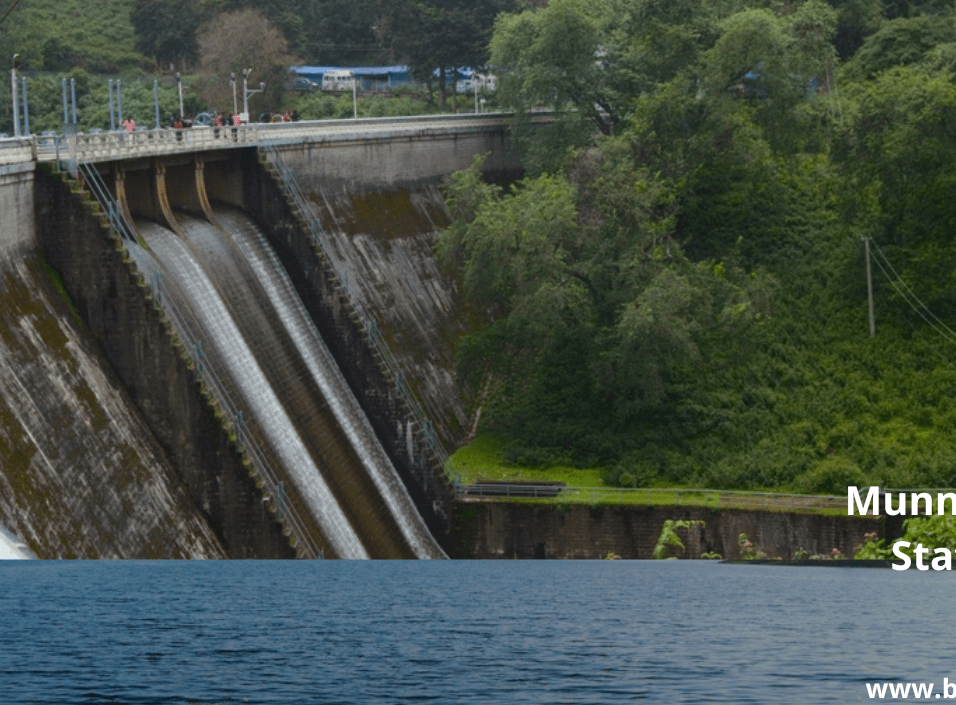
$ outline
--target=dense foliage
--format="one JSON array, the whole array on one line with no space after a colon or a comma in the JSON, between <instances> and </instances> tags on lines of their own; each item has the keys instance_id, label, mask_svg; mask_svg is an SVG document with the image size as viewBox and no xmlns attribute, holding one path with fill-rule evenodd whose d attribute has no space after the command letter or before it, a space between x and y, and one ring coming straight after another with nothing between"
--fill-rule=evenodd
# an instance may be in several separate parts
<instances>
[{"instance_id":1,"label":"dense foliage","mask_svg":"<svg viewBox=\"0 0 956 705\"><path fill-rule=\"evenodd\" d=\"M454 220L438 245L443 261L459 278L478 325L459 345L459 381L481 415L483 430L508 439L506 456L517 462L602 464L609 482L630 486L663 483L844 493L846 485L941 486L956 482L956 407L949 394L956 377L949 350L956 341L954 153L956 149L956 45L951 6L897 2L881 18L878 3L618 0L599 4L575 0L551 0L547 7L499 17L491 44L492 63L501 68L501 96L517 112L515 135L529 167L528 178L503 190L481 182L477 167L453 177L446 189ZM864 238L871 238L877 329L869 336ZM541 103L566 111L550 127L531 127L527 117Z\"/></svg>"}]
</instances>

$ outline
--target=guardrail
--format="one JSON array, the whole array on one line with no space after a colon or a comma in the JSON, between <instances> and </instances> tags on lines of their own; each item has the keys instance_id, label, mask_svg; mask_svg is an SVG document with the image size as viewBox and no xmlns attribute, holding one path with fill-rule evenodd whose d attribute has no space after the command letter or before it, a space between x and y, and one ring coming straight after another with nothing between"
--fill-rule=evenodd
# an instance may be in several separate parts
<instances>
[{"instance_id":1,"label":"guardrail","mask_svg":"<svg viewBox=\"0 0 956 705\"><path fill-rule=\"evenodd\" d=\"M457 115L435 115L300 121L284 123L251 123L239 126L197 126L181 129L169 128L83 132L59 135L33 135L16 138L0 139L0 165L33 161L49 162L67 160L93 162L172 153L241 147L262 143L285 144L300 142L320 142L356 139L415 137L462 132L476 132L500 129L509 125L512 118L511 113L486 113L478 115L468 113ZM553 113L541 112L530 116L533 123L546 123L554 120Z\"/></svg>"},{"instance_id":2,"label":"guardrail","mask_svg":"<svg viewBox=\"0 0 956 705\"><path fill-rule=\"evenodd\" d=\"M513 483L479 483L469 484L455 483L456 498L466 500L483 501L520 498L559 503L607 504L654 506L655 505L701 507L712 509L745 509L798 512L807 512L827 510L840 510L845 513L847 508L847 497L703 489L631 488L613 488L563 487L556 493L553 484Z\"/></svg>"},{"instance_id":3,"label":"guardrail","mask_svg":"<svg viewBox=\"0 0 956 705\"><path fill-rule=\"evenodd\" d=\"M102 131L56 135L35 135L0 140L0 164L33 161L51 162L67 160L93 162L172 153L234 148L266 143L284 144L307 141L317 142L359 139L423 136L464 131L469 132L499 129L509 124L511 117L507 112L486 114L440 115L301 121L285 123L251 123L238 126L197 126L179 129L172 128ZM550 114L535 115L534 120L546 122L552 119Z\"/></svg>"}]
</instances>

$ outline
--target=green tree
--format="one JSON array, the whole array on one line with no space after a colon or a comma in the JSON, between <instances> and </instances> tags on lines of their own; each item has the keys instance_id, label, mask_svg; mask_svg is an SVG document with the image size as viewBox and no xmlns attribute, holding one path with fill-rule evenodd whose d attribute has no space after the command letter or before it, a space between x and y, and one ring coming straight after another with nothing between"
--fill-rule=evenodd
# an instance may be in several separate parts
<instances>
[{"instance_id":1,"label":"green tree","mask_svg":"<svg viewBox=\"0 0 956 705\"><path fill-rule=\"evenodd\" d=\"M871 79L884 71L894 67L922 63L933 48L956 39L956 21L950 16L941 17L924 15L911 18L899 18L886 23L875 33L869 36L844 69L844 73L847 79L853 81Z\"/></svg>"},{"instance_id":2,"label":"green tree","mask_svg":"<svg viewBox=\"0 0 956 705\"><path fill-rule=\"evenodd\" d=\"M136 0L130 15L130 20L137 35L137 49L147 56L153 57L158 64L164 67L174 65L183 71L198 61L199 55L197 40L197 33L201 25L211 17L210 6L188 0Z\"/></svg>"},{"instance_id":3,"label":"green tree","mask_svg":"<svg viewBox=\"0 0 956 705\"><path fill-rule=\"evenodd\" d=\"M407 61L413 74L430 85L437 70L440 105L444 106L449 91L457 98L454 84L448 86L448 80L453 70L462 67L482 68L488 61L487 45L496 14L513 8L513 0L480 0L476 1L454 0L406 0L388 4L381 18L383 42L393 51L395 58Z\"/></svg>"},{"instance_id":4,"label":"green tree","mask_svg":"<svg viewBox=\"0 0 956 705\"><path fill-rule=\"evenodd\" d=\"M633 165L632 144L622 136L576 156L567 175L545 175L524 181L505 194L481 182L477 166L454 177L446 190L454 221L439 239L439 255L459 278L473 308L488 321L460 344L459 382L473 393L482 388L492 399L483 418L529 443L553 447L575 455L608 459L634 441L615 437L674 402L672 378L698 360L701 341L719 329L744 333L740 324L752 318L751 281L729 266L688 262L673 234L673 196L669 183Z\"/></svg>"},{"instance_id":5,"label":"green tree","mask_svg":"<svg viewBox=\"0 0 956 705\"><path fill-rule=\"evenodd\" d=\"M888 69L874 81L850 87L849 93L854 105L850 120L836 142L836 154L851 185L845 192L846 213L858 224L860 234L874 236L902 276L937 315L949 316L956 313L956 297L952 292L952 272L956 270L956 207L951 196L956 180L951 165L955 157L956 129L951 118L956 110L956 88L951 73L914 66Z\"/></svg>"},{"instance_id":6,"label":"green tree","mask_svg":"<svg viewBox=\"0 0 956 705\"><path fill-rule=\"evenodd\" d=\"M606 25L611 11L603 5L576 0L553 0L546 8L499 17L490 47L492 63L503 71L500 88L505 102L518 110L525 110L537 104L551 105L558 109L576 108L592 121L603 134L611 134L615 123L623 117L623 107L614 100L607 81L608 73L602 62L605 50Z\"/></svg>"},{"instance_id":7,"label":"green tree","mask_svg":"<svg viewBox=\"0 0 956 705\"><path fill-rule=\"evenodd\" d=\"M250 107L250 113L257 114L263 109L270 111L280 104L289 76L289 67L299 61L288 52L288 44L284 36L258 9L244 9L221 14L210 23L198 38L203 76L196 88L206 104L222 109L232 109L232 91L229 74L235 73L241 102L243 69L253 69L249 76L249 89L256 89L261 82L266 84L265 94L256 94Z\"/></svg>"}]
</instances>

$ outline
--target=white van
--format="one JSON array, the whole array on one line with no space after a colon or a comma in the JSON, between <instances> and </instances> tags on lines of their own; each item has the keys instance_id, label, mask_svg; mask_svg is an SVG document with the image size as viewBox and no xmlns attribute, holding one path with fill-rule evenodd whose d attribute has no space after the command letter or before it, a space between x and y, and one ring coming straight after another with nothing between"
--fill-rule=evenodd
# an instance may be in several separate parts
<instances>
[{"instance_id":1,"label":"white van","mask_svg":"<svg viewBox=\"0 0 956 705\"><path fill-rule=\"evenodd\" d=\"M323 76L322 83L322 90L327 91L335 91L352 90L355 85L355 79L352 71L335 69L327 71Z\"/></svg>"}]
</instances>

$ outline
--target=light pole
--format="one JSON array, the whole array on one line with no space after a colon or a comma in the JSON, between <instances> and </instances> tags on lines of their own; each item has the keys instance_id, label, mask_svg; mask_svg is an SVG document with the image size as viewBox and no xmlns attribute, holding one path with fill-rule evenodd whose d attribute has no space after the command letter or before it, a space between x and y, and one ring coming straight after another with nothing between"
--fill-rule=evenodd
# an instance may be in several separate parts
<instances>
[{"instance_id":1,"label":"light pole","mask_svg":"<svg viewBox=\"0 0 956 705\"><path fill-rule=\"evenodd\" d=\"M230 72L230 81L232 89L233 99L233 115L238 112L237 102L236 83L236 77L235 72Z\"/></svg>"},{"instance_id":2,"label":"light pole","mask_svg":"<svg viewBox=\"0 0 956 705\"><path fill-rule=\"evenodd\" d=\"M113 99L113 79L109 79L108 83L109 87L109 101L110 123L110 131L112 132L116 129L115 120L114 106Z\"/></svg>"},{"instance_id":3,"label":"light pole","mask_svg":"<svg viewBox=\"0 0 956 705\"><path fill-rule=\"evenodd\" d=\"M183 117L183 105L182 82L181 76L179 72L177 72L175 77L177 82L178 87L179 105L180 109L179 116L181 120Z\"/></svg>"},{"instance_id":4,"label":"light pole","mask_svg":"<svg viewBox=\"0 0 956 705\"><path fill-rule=\"evenodd\" d=\"M22 96L23 104L24 126L24 131L26 135L30 134L28 101L27 94L27 78L22 76Z\"/></svg>"},{"instance_id":5,"label":"light pole","mask_svg":"<svg viewBox=\"0 0 956 705\"><path fill-rule=\"evenodd\" d=\"M260 82L260 87L257 89L247 89L247 80L252 70L251 68L242 69L243 79L243 122L248 123L249 121L248 106L248 97L254 94L264 92L265 84L264 82Z\"/></svg>"},{"instance_id":6,"label":"light pole","mask_svg":"<svg viewBox=\"0 0 956 705\"><path fill-rule=\"evenodd\" d=\"M18 53L13 55L11 74L12 99L13 113L14 135L19 138L20 134L17 88L17 69L19 65L20 57Z\"/></svg>"},{"instance_id":7,"label":"light pole","mask_svg":"<svg viewBox=\"0 0 956 705\"><path fill-rule=\"evenodd\" d=\"M243 112L240 122L248 122L248 108L247 99L248 95L247 82L248 76L251 72L251 68L245 68L242 70L243 82Z\"/></svg>"},{"instance_id":8,"label":"light pole","mask_svg":"<svg viewBox=\"0 0 956 705\"><path fill-rule=\"evenodd\" d=\"M155 129L158 130L160 129L160 115L158 93L158 79L154 79L154 95L155 117Z\"/></svg>"}]
</instances>

